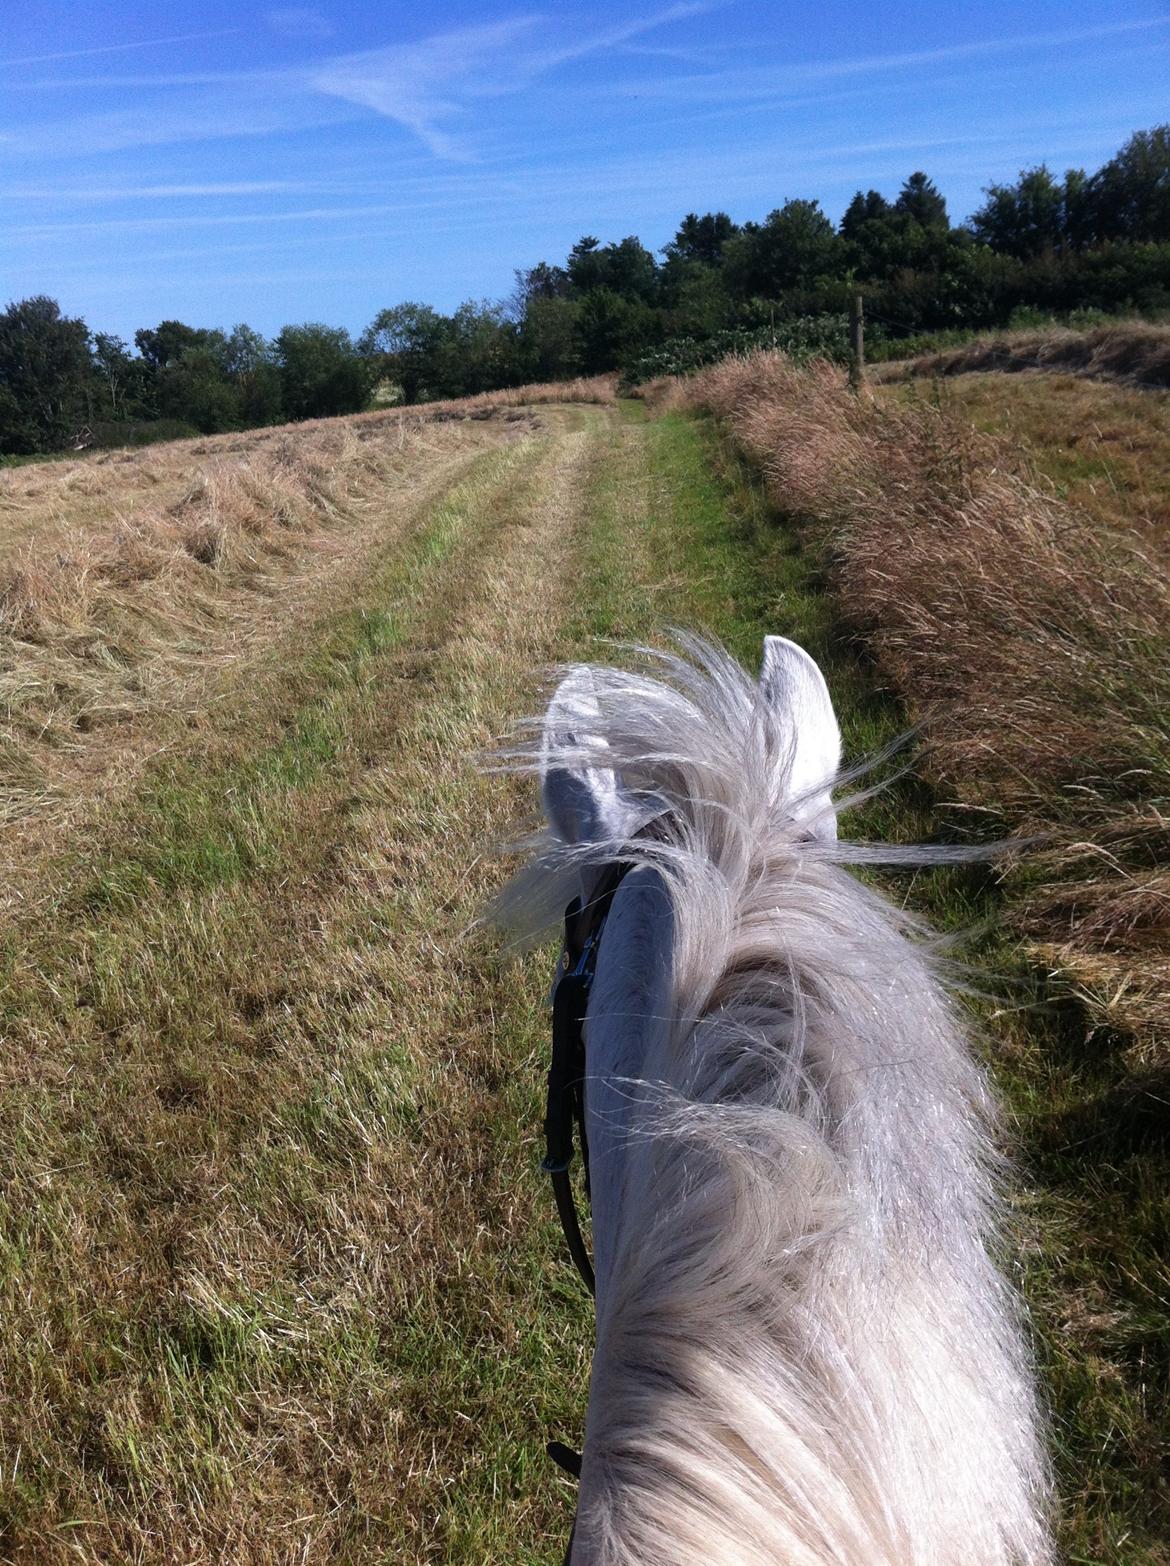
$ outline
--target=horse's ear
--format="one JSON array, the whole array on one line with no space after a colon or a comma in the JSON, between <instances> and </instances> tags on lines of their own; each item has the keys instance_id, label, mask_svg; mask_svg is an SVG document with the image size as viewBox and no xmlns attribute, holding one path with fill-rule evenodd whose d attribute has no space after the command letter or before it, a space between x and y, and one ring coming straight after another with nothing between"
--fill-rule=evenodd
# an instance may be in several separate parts
<instances>
[{"instance_id":1,"label":"horse's ear","mask_svg":"<svg viewBox=\"0 0 1170 1566\"><path fill-rule=\"evenodd\" d=\"M604 764L607 743L599 734L600 714L588 668L574 669L560 684L550 702L544 721L541 757L542 800L551 828L562 841L576 843L623 838L635 830L636 811L624 794L614 770Z\"/></svg>"},{"instance_id":2,"label":"horse's ear","mask_svg":"<svg viewBox=\"0 0 1170 1566\"><path fill-rule=\"evenodd\" d=\"M841 735L826 682L817 662L799 645L779 635L764 638L764 652L760 683L765 697L790 731L793 747L789 786L796 802L793 813L797 820L807 821L811 832L818 837L836 838L836 819L829 792L841 760Z\"/></svg>"}]
</instances>

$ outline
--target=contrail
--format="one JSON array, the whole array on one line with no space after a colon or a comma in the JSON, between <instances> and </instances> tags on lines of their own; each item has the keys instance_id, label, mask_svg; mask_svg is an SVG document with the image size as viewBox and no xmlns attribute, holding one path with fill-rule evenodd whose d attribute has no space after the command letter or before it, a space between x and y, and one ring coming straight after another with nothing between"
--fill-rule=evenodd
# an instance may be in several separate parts
<instances>
[{"instance_id":1,"label":"contrail","mask_svg":"<svg viewBox=\"0 0 1170 1566\"><path fill-rule=\"evenodd\" d=\"M0 66L17 66L117 52L188 41L218 38L238 34L242 29L229 29L157 38L128 43L4 60L0 60Z\"/></svg>"}]
</instances>

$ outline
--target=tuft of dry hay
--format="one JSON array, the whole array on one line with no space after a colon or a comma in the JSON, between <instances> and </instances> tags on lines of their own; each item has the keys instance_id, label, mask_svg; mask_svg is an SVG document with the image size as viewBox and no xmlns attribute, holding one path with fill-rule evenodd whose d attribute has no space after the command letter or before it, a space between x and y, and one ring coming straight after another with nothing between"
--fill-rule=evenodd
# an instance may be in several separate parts
<instances>
[{"instance_id":1,"label":"tuft of dry hay","mask_svg":"<svg viewBox=\"0 0 1170 1566\"><path fill-rule=\"evenodd\" d=\"M1047 842L1021 873L1018 918L1031 936L1117 1020L1118 1009L1097 980L1106 963L1113 995L1119 967L1132 977L1128 988L1141 998L1140 1025L1170 1042L1170 996L1142 979L1170 937L1170 886L1166 883L1166 779L1170 770L1170 575L1144 534L1121 527L1109 529L1028 481L1001 445L929 404L904 405L851 392L843 372L822 362L802 371L778 353L762 353L717 364L685 385L684 397L722 417L762 471L776 505L809 521L831 554L843 607L927 736L932 777L943 794Z\"/></svg>"}]
</instances>

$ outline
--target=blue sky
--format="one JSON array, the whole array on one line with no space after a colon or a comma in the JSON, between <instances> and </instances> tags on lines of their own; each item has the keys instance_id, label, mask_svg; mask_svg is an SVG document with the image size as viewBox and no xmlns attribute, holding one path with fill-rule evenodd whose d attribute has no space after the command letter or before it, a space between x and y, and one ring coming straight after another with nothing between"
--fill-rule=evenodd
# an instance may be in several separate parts
<instances>
[{"instance_id":1,"label":"blue sky","mask_svg":"<svg viewBox=\"0 0 1170 1566\"><path fill-rule=\"evenodd\" d=\"M1133 131L1170 118L1170 10L1159 0L986 0L970 4L813 0L708 3L432 4L426 7L338 0L303 7L206 0L198 7L109 0L50 5L7 0L0 64L0 302L44 291L95 328L124 334L167 317L228 327L241 319L270 334L287 321L322 320L360 330L381 306L415 298L449 311L462 299L506 296L514 267L561 258L584 231L612 240L633 232L657 250L687 210L727 209L737 220L761 216L791 196L817 196L835 220L858 185L895 193L906 173L922 167L939 183L957 219L977 206L982 186L1036 162L1095 168Z\"/></svg>"}]
</instances>

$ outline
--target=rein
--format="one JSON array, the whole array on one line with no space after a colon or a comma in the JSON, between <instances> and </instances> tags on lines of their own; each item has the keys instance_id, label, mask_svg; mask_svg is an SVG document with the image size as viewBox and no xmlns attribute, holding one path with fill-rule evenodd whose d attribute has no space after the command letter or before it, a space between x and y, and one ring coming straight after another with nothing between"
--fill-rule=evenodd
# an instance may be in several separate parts
<instances>
[{"instance_id":1,"label":"rein","mask_svg":"<svg viewBox=\"0 0 1170 1566\"><path fill-rule=\"evenodd\" d=\"M552 1054L548 1073L545 1123L546 1154L541 1167L550 1177L562 1229L571 1258L590 1295L596 1295L595 1271L582 1233L569 1171L574 1155L574 1127L580 1142L586 1197L590 1196L589 1157L585 1118L586 1053L583 1030L603 931L616 893L632 864L618 861L606 866L588 903L576 897L565 910L564 943L552 1000ZM547 1443L547 1453L570 1476L580 1479L582 1456L557 1440ZM566 1561L572 1553L571 1536Z\"/></svg>"},{"instance_id":2,"label":"rein","mask_svg":"<svg viewBox=\"0 0 1170 1566\"><path fill-rule=\"evenodd\" d=\"M585 1122L584 1083L586 1060L583 1030L601 939L615 893L631 867L628 862L616 862L606 867L589 902L575 898L566 908L564 945L552 1002L552 1056L548 1073L545 1123L546 1155L541 1168L550 1175L559 1216L570 1255L590 1295L596 1295L594 1269L581 1232L569 1171L574 1154L574 1125L580 1139L586 1197L590 1194L588 1145Z\"/></svg>"}]
</instances>

